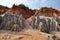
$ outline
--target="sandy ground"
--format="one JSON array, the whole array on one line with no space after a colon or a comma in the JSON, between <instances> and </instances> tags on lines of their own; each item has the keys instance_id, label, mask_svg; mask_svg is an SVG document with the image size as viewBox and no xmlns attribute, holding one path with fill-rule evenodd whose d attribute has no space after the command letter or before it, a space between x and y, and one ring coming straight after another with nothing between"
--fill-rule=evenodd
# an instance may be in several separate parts
<instances>
[{"instance_id":1,"label":"sandy ground","mask_svg":"<svg viewBox=\"0 0 60 40\"><path fill-rule=\"evenodd\" d=\"M40 32L36 30L26 29L28 30L25 30L21 32L14 32L4 31L0 31L0 40L53 40L52 37L53 35L52 34L48 34L46 33ZM56 35L58 35L57 33ZM49 37L48 38L48 36L49 36Z\"/></svg>"}]
</instances>

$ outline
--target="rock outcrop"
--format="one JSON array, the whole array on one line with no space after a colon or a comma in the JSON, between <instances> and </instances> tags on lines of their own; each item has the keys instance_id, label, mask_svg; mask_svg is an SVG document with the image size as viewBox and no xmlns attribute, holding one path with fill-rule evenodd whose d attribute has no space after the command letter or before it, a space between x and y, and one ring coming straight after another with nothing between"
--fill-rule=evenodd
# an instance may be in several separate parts
<instances>
[{"instance_id":1,"label":"rock outcrop","mask_svg":"<svg viewBox=\"0 0 60 40\"><path fill-rule=\"evenodd\" d=\"M0 15L1 15L10 10L11 13L16 14L18 13L19 15L22 14L22 16L26 19L27 19L34 15L39 15L37 14L42 13L46 16L59 17L60 15L60 11L53 8L43 7L40 9L39 10L37 9L34 10L30 9L24 5L23 4L17 5L14 4L11 8L10 8L0 5Z\"/></svg>"},{"instance_id":2,"label":"rock outcrop","mask_svg":"<svg viewBox=\"0 0 60 40\"><path fill-rule=\"evenodd\" d=\"M0 15L1 15L8 11L10 8L0 5Z\"/></svg>"},{"instance_id":3,"label":"rock outcrop","mask_svg":"<svg viewBox=\"0 0 60 40\"><path fill-rule=\"evenodd\" d=\"M2 18L1 16L2 20L2 21L0 25L0 29L6 30L19 31L20 31L25 28L24 23L25 20L22 15L18 15L9 13L6 13Z\"/></svg>"},{"instance_id":4,"label":"rock outcrop","mask_svg":"<svg viewBox=\"0 0 60 40\"><path fill-rule=\"evenodd\" d=\"M39 10L36 10L35 15L39 15L37 14L42 13L46 16L57 17L59 17L60 15L60 10L57 10L53 8L43 7Z\"/></svg>"},{"instance_id":5,"label":"rock outcrop","mask_svg":"<svg viewBox=\"0 0 60 40\"><path fill-rule=\"evenodd\" d=\"M60 18L60 17L50 17L46 16L42 13L39 13L39 14L35 16L35 15L28 19L27 20L29 21L30 27L31 25L33 29L38 29L40 31L48 33L51 33L55 31L56 33L56 31L60 31L60 24L59 26L60 20L59 22Z\"/></svg>"},{"instance_id":6,"label":"rock outcrop","mask_svg":"<svg viewBox=\"0 0 60 40\"><path fill-rule=\"evenodd\" d=\"M14 4L10 10L9 10L11 13L21 15L26 19L34 15L35 14L35 10L34 12L32 9L30 9L24 5L23 4L17 5Z\"/></svg>"}]
</instances>

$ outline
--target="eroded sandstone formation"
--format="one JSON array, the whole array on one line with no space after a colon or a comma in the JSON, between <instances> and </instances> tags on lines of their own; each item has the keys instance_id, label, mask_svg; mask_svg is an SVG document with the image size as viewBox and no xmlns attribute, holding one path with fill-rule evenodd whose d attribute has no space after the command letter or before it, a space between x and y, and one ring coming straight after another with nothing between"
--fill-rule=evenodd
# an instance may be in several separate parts
<instances>
[{"instance_id":1,"label":"eroded sandstone formation","mask_svg":"<svg viewBox=\"0 0 60 40\"><path fill-rule=\"evenodd\" d=\"M36 10L35 15L40 14L38 13L42 13L46 16L57 17L59 17L60 15L60 10L57 10L53 8L43 7L39 10Z\"/></svg>"},{"instance_id":2,"label":"eroded sandstone formation","mask_svg":"<svg viewBox=\"0 0 60 40\"><path fill-rule=\"evenodd\" d=\"M42 14L44 13L41 13L39 14L35 16L35 15L31 17L28 19L27 19L29 22L30 26L34 29L36 29L43 32L50 33L58 31L60 31L60 23L59 25L60 21L60 17L49 17Z\"/></svg>"},{"instance_id":3,"label":"eroded sandstone formation","mask_svg":"<svg viewBox=\"0 0 60 40\"><path fill-rule=\"evenodd\" d=\"M53 8L43 7L42 8L38 10L39 9L33 9L35 10L30 9L24 5L23 4L17 5L14 4L11 8L10 8L0 5L0 15L5 13L6 12L10 10L11 13L16 14L18 13L19 15L22 14L25 19L26 19L34 15L36 15L40 13L42 13L47 16L58 17L60 16L60 11Z\"/></svg>"},{"instance_id":4,"label":"eroded sandstone formation","mask_svg":"<svg viewBox=\"0 0 60 40\"><path fill-rule=\"evenodd\" d=\"M25 19L26 17L26 19L32 16L33 14L34 16L34 11L31 9L30 9L22 4L17 6L15 5L13 5L12 9L11 7L11 12L15 13L22 14Z\"/></svg>"},{"instance_id":5,"label":"eroded sandstone formation","mask_svg":"<svg viewBox=\"0 0 60 40\"><path fill-rule=\"evenodd\" d=\"M0 15L1 15L8 11L9 9L10 8L0 5Z\"/></svg>"},{"instance_id":6,"label":"eroded sandstone formation","mask_svg":"<svg viewBox=\"0 0 60 40\"><path fill-rule=\"evenodd\" d=\"M1 18L2 20L0 24L0 29L6 30L19 31L20 31L25 28L24 24L24 20L25 20L22 15L18 15L9 13L7 13L2 17Z\"/></svg>"}]
</instances>

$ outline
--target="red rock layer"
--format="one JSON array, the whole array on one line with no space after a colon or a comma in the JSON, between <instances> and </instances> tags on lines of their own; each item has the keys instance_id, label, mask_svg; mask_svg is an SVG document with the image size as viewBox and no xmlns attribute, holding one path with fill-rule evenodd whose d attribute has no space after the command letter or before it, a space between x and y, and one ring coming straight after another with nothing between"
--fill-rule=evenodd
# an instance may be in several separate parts
<instances>
[{"instance_id":1,"label":"red rock layer","mask_svg":"<svg viewBox=\"0 0 60 40\"><path fill-rule=\"evenodd\" d=\"M26 19L34 15L36 15L40 13L42 13L46 15L47 16L51 16L56 17L60 16L60 11L57 10L52 8L43 7L39 10L36 9L36 10L29 9L29 8L22 4L18 5L15 5L15 4L11 7L13 8L10 8L3 6L0 5L0 15L8 11L9 9L11 13L16 14L20 14L18 15L22 14L25 19Z\"/></svg>"},{"instance_id":2,"label":"red rock layer","mask_svg":"<svg viewBox=\"0 0 60 40\"><path fill-rule=\"evenodd\" d=\"M41 9L36 11L35 14L36 15L40 13L43 13L47 16L51 16L56 17L60 16L60 11L57 10L52 8L42 7Z\"/></svg>"},{"instance_id":3,"label":"red rock layer","mask_svg":"<svg viewBox=\"0 0 60 40\"><path fill-rule=\"evenodd\" d=\"M0 5L0 15L4 13L8 10L9 10L9 8L4 6Z\"/></svg>"},{"instance_id":4,"label":"red rock layer","mask_svg":"<svg viewBox=\"0 0 60 40\"><path fill-rule=\"evenodd\" d=\"M27 7L23 5L22 4L17 6L16 7L15 3L11 9L11 12L15 14L20 14L18 15L22 14L25 19L26 17L26 19L34 15L36 13L31 9L30 9Z\"/></svg>"}]
</instances>

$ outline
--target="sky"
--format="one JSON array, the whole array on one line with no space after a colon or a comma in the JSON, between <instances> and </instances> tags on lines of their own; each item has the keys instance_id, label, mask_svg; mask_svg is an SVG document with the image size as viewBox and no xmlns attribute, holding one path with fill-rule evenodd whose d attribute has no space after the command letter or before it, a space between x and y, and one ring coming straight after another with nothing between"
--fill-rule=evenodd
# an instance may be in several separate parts
<instances>
[{"instance_id":1,"label":"sky","mask_svg":"<svg viewBox=\"0 0 60 40\"><path fill-rule=\"evenodd\" d=\"M13 4L20 5L18 4L23 4L27 6L32 9L40 9L42 7L50 7L54 8L58 10L60 10L60 0L0 0L0 5L7 6L8 7L12 7Z\"/></svg>"}]
</instances>

